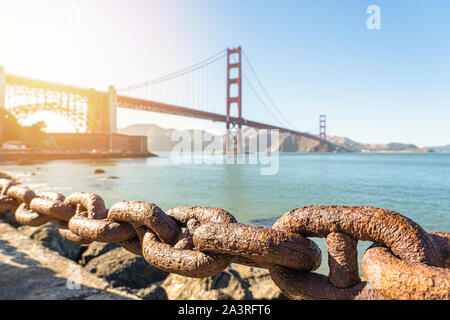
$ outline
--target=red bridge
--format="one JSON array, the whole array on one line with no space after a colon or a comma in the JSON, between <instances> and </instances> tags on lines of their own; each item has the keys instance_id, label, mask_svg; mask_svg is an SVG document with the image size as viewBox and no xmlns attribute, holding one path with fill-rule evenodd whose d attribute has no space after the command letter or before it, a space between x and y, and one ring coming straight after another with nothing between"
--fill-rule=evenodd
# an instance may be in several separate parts
<instances>
[{"instance_id":1,"label":"red bridge","mask_svg":"<svg viewBox=\"0 0 450 320\"><path fill-rule=\"evenodd\" d=\"M234 149L239 149L241 137L241 128L245 126L261 129L277 129L282 132L319 141L318 151L327 151L327 146L324 121L321 115L320 130L320 135L298 131L280 111L263 85L250 62L242 49L240 47L233 49L226 49L201 62L189 67L159 78L120 89L118 94L114 87L110 86L108 92L100 91L5 74L4 69L0 65L0 108L6 108L21 121L37 111L49 111L61 115L70 121L78 132L93 133L116 133L116 107L190 117L226 123L227 135L227 148L234 145ZM207 70L226 56L226 115L192 107L184 107L176 104L156 101L147 97L154 87L184 79L184 88L187 92L189 104L196 100L189 99L189 95L193 95L195 88L190 88L195 81L195 74L200 72L207 87L211 84L205 81L212 72ZM242 89L244 80L263 106L280 125L269 124L242 118ZM282 121L278 119L243 72L243 56L244 56L255 78L273 109L277 111ZM194 77L193 81L188 77Z\"/></svg>"}]
</instances>

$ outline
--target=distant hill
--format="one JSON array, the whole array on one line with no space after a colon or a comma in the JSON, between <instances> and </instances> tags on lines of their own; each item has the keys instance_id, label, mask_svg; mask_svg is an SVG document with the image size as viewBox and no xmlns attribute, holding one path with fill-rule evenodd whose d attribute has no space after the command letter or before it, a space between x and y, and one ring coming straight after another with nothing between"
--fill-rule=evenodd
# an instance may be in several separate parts
<instances>
[{"instance_id":1,"label":"distant hill","mask_svg":"<svg viewBox=\"0 0 450 320\"><path fill-rule=\"evenodd\" d=\"M437 147L432 147L433 150L438 153L450 153L450 143L449 145Z\"/></svg>"},{"instance_id":2,"label":"distant hill","mask_svg":"<svg viewBox=\"0 0 450 320\"><path fill-rule=\"evenodd\" d=\"M330 136L332 137L327 137L327 140L338 145L343 146L354 152L382 153L422 153L435 152L434 148L425 147L427 148L420 148L413 144L394 143L384 144L366 144L357 142L344 137Z\"/></svg>"},{"instance_id":3,"label":"distant hill","mask_svg":"<svg viewBox=\"0 0 450 320\"><path fill-rule=\"evenodd\" d=\"M174 131L177 131L178 133L187 132L191 135L192 145L193 148L194 132L202 133L205 137L209 137L210 139L215 136L205 131L197 130L178 131L174 129L165 129L153 124L135 124L129 126L125 128L119 128L118 132L122 134L148 136L148 146L149 150L154 151L171 151L175 145L179 144L179 140L172 141L171 137Z\"/></svg>"},{"instance_id":4,"label":"distant hill","mask_svg":"<svg viewBox=\"0 0 450 320\"><path fill-rule=\"evenodd\" d=\"M172 129L165 129L153 124L135 124L127 127L118 129L119 133L131 135L143 135L148 137L148 147L152 152L165 151L163 152L171 151L179 142L178 140L174 141L171 140L171 135L178 130ZM281 133L280 134L279 152L317 152L319 148L319 144L318 141L302 137ZM257 145L260 134L254 133L256 131L248 128L243 130L243 136L245 136L245 150L248 151L250 145L253 143ZM203 142L203 149L210 143L209 140L216 136L204 131L198 130L190 130L186 131L178 131L178 133L187 132L190 134L191 140L194 140L194 133L200 133L204 136L208 137L208 142ZM328 142L328 152L345 152L345 148ZM268 150L273 150L277 147L276 143L272 145L269 140L267 147ZM220 139L224 139L221 135Z\"/></svg>"},{"instance_id":5,"label":"distant hill","mask_svg":"<svg viewBox=\"0 0 450 320\"><path fill-rule=\"evenodd\" d=\"M345 137L333 136L327 137L328 146L328 152L357 152L380 153L426 153L431 152L450 153L450 145L439 147L432 147L420 148L413 144L394 143L384 144L366 144L354 141ZM174 132L180 133L185 132L189 133L191 138L193 148L193 138L195 133L208 137L208 141L214 137L218 137L205 131L197 130L178 131L174 129L165 129L153 124L136 124L123 128L119 128L119 133L131 135L143 135L148 137L148 149L155 152L162 151L171 151L175 145L179 144L179 140L172 141L171 137ZM319 142L315 140L283 133L280 133L279 152L317 152L319 149ZM249 143L257 143L260 134L249 128L243 130L243 134L246 138L245 148L247 152ZM269 142L267 148L269 150L275 150L278 146ZM204 149L210 142L203 142Z\"/></svg>"}]
</instances>

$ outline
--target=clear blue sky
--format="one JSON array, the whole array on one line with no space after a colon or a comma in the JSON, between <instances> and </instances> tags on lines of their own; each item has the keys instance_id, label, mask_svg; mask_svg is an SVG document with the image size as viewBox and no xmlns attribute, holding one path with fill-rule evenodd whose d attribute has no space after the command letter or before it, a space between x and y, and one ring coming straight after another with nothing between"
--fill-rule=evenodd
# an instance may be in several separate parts
<instances>
[{"instance_id":1,"label":"clear blue sky","mask_svg":"<svg viewBox=\"0 0 450 320\"><path fill-rule=\"evenodd\" d=\"M131 1L105 0L99 1L43 0L37 1L9 0L0 2L0 61L10 73L105 90L110 83L119 87L151 79L193 64L226 47L242 46L278 106L299 130L317 131L319 113L327 115L329 134L345 136L358 141L371 143L402 142L424 146L450 144L450 1L409 1L351 0L333 1L187 0ZM163 127L202 128L217 132L225 125L183 118L127 111L119 113L119 127L132 123L155 122ZM244 91L244 117L258 121L273 122L267 112L246 98L250 93ZM368 30L366 8L373 3L381 8L381 30ZM219 109L225 110L225 97L217 97Z\"/></svg>"}]
</instances>

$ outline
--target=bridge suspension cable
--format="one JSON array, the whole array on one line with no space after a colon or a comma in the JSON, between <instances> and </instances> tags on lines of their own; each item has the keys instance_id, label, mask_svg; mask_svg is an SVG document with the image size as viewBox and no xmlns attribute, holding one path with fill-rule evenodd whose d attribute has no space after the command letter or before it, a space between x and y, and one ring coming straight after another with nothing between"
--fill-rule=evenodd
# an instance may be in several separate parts
<instances>
[{"instance_id":1,"label":"bridge suspension cable","mask_svg":"<svg viewBox=\"0 0 450 320\"><path fill-rule=\"evenodd\" d=\"M263 84L260 78L256 72L247 55L244 50L242 50L243 54L244 57L254 76L262 89L273 107L284 120L285 121L284 125L288 124L288 127L290 127L295 130L297 130L295 126L286 118L277 106L268 91ZM258 99L261 101L260 97ZM272 114L273 116L272 112L268 111ZM247 82L249 82L247 78ZM252 89L254 89L252 85Z\"/></svg>"},{"instance_id":2,"label":"bridge suspension cable","mask_svg":"<svg viewBox=\"0 0 450 320\"><path fill-rule=\"evenodd\" d=\"M253 85L251 83L248 79L244 72L242 72L243 79L244 79L249 86L256 97L260 102L265 109L269 112L276 121L276 122L282 126L284 125L275 115L270 109L264 101L257 92Z\"/></svg>"},{"instance_id":3,"label":"bridge suspension cable","mask_svg":"<svg viewBox=\"0 0 450 320\"><path fill-rule=\"evenodd\" d=\"M134 90L144 87L150 86L156 84L177 78L197 70L205 67L225 57L226 55L226 49L223 49L212 56L195 64L188 67L172 73L162 76L153 79L148 81L143 82L133 85L118 89L117 91L120 92Z\"/></svg>"}]
</instances>

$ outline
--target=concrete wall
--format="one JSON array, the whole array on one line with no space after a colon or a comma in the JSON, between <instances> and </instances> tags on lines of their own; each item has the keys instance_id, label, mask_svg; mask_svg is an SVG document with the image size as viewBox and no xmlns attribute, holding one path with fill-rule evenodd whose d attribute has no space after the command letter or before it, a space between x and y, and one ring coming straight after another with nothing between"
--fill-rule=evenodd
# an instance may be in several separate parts
<instances>
[{"instance_id":1,"label":"concrete wall","mask_svg":"<svg viewBox=\"0 0 450 320\"><path fill-rule=\"evenodd\" d=\"M120 134L91 133L85 134L57 133L49 133L49 137L53 138L55 143L63 150L72 151L90 151L94 150L101 151L109 151L111 144L114 151L142 153L148 152L147 145L147 136L131 136Z\"/></svg>"}]
</instances>

